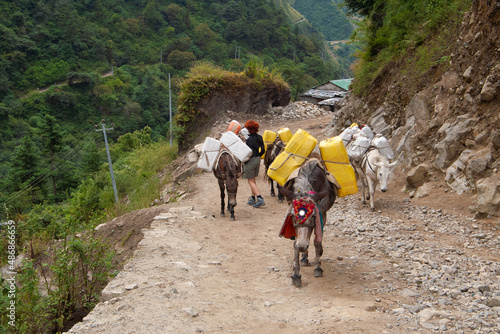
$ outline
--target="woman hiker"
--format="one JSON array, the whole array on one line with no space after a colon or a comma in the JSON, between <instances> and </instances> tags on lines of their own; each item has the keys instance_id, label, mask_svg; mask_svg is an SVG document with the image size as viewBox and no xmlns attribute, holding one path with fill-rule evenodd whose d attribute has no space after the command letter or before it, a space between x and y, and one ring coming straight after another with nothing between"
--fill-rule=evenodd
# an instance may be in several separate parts
<instances>
[{"instance_id":1,"label":"woman hiker","mask_svg":"<svg viewBox=\"0 0 500 334\"><path fill-rule=\"evenodd\" d=\"M243 178L248 180L251 191L251 196L246 204L251 205L255 208L259 208L265 204L264 200L261 195L256 183L256 178L259 172L261 156L265 152L265 148L262 136L257 133L259 129L259 123L249 119L244 126L248 131L249 133L246 143L252 150L252 156L244 165L244 169Z\"/></svg>"}]
</instances>

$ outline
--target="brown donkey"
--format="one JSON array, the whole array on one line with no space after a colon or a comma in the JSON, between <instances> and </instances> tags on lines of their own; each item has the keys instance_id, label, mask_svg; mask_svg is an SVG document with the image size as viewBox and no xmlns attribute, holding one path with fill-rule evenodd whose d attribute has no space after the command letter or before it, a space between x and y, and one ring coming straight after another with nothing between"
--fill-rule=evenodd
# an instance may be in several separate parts
<instances>
[{"instance_id":1,"label":"brown donkey","mask_svg":"<svg viewBox=\"0 0 500 334\"><path fill-rule=\"evenodd\" d=\"M238 186L238 179L241 175L241 161L228 151L222 150L218 158L213 172L218 181L220 190L221 206L220 216L225 216L225 191L227 191L228 199L227 210L231 213L230 219L235 221L234 208L237 205L236 198Z\"/></svg>"}]
</instances>

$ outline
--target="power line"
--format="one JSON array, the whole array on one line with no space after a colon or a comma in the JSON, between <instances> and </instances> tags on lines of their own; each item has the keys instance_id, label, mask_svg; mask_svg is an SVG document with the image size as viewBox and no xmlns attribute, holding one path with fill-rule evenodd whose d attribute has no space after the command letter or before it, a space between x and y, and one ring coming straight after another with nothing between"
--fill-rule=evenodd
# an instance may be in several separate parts
<instances>
[{"instance_id":1,"label":"power line","mask_svg":"<svg viewBox=\"0 0 500 334\"><path fill-rule=\"evenodd\" d=\"M80 154L84 150L83 146L80 150L75 150L81 145L82 141L75 146L73 150L71 150L56 163L53 170L49 170L35 177L35 179L30 182L30 185L20 190L21 192L39 184L42 181L50 176L51 172L59 169L59 167L69 160L71 161L72 158ZM79 138L86 140L89 136L94 134L93 129L84 135ZM22 179L31 173L35 172L34 170L30 170L23 174L17 177L18 179ZM0 189L0 191L6 190L8 186L5 186Z\"/></svg>"},{"instance_id":2,"label":"power line","mask_svg":"<svg viewBox=\"0 0 500 334\"><path fill-rule=\"evenodd\" d=\"M118 198L118 194L115 181L110 153L106 134L106 130L113 130L113 128L105 128L104 120L102 120L102 129L97 129L94 131L102 131L104 136L106 149L109 166L111 177L114 194L116 204L117 203L119 202Z\"/></svg>"}]
</instances>

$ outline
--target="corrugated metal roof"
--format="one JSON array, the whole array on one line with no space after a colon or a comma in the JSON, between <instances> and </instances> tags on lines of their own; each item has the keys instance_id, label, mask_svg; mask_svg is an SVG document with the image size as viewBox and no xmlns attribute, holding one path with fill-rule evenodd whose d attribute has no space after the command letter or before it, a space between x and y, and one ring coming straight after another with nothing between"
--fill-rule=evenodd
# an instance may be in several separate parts
<instances>
[{"instance_id":1,"label":"corrugated metal roof","mask_svg":"<svg viewBox=\"0 0 500 334\"><path fill-rule=\"evenodd\" d=\"M319 99L328 99L336 97L343 97L345 96L345 92L337 91L325 90L311 89L309 90L300 96L310 96Z\"/></svg>"},{"instance_id":2,"label":"corrugated metal roof","mask_svg":"<svg viewBox=\"0 0 500 334\"><path fill-rule=\"evenodd\" d=\"M352 78L348 79L344 79L334 80L328 81L331 83L341 88L346 90L347 91L352 81Z\"/></svg>"},{"instance_id":3,"label":"corrugated metal roof","mask_svg":"<svg viewBox=\"0 0 500 334\"><path fill-rule=\"evenodd\" d=\"M318 105L324 105L335 106L337 102L342 100L344 98L335 97L333 98L328 99L318 102Z\"/></svg>"}]
</instances>

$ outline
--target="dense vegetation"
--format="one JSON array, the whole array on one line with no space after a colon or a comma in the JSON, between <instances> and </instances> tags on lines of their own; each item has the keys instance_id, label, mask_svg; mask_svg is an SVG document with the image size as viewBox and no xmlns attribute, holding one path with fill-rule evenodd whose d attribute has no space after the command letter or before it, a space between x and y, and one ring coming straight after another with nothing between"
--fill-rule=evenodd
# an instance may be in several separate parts
<instances>
[{"instance_id":1,"label":"dense vegetation","mask_svg":"<svg viewBox=\"0 0 500 334\"><path fill-rule=\"evenodd\" d=\"M405 70L415 78L424 75L429 68L435 65L444 65L449 62L450 46L449 40L460 26L465 11L469 10L472 2L471 0L414 0L410 1L404 0L343 0L352 14L365 16L353 37L362 44L362 50L359 54L360 61L355 72L355 81L351 87L356 93L369 92L365 89L389 63L404 59L402 63L407 65Z\"/></svg>"},{"instance_id":2,"label":"dense vegetation","mask_svg":"<svg viewBox=\"0 0 500 334\"><path fill-rule=\"evenodd\" d=\"M73 1L4 1L0 3L0 112L2 141L0 145L0 217L6 217L6 207L11 216L25 212L32 204L58 203L68 198L91 170L86 165L84 154L90 146L80 141L104 118L114 129L109 135L111 141L115 141L119 136L149 126L153 142L163 138L170 127L169 81L168 74L172 75L172 104L175 112L177 97L177 79L182 78L195 60L207 60L230 71L242 71L248 62L257 58L264 65L282 69L295 94L307 88L302 83L313 84L339 77L347 71L332 59L324 61L322 36L311 27L305 30L290 26L283 11L267 1L126 1L115 0L79 2ZM50 84L48 91L38 90ZM68 84L53 85L58 82Z\"/></svg>"}]
</instances>

